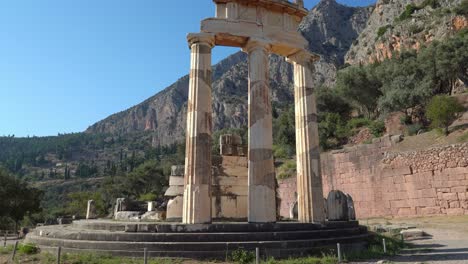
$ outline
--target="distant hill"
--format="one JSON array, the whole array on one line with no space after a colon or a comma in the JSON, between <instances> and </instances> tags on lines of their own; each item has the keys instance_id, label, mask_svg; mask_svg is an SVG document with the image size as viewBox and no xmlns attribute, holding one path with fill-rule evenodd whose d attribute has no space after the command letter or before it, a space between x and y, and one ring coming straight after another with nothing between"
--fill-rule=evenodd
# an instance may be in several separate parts
<instances>
[{"instance_id":1,"label":"distant hill","mask_svg":"<svg viewBox=\"0 0 468 264\"><path fill-rule=\"evenodd\" d=\"M310 42L309 49L321 55L323 59L317 64L315 78L317 86L324 85L331 86L335 81L337 68L343 65L345 55L354 41L365 27L374 7L350 7L339 4L333 0L323 0L311 10L300 26L299 30ZM186 105L188 93L188 74L173 84L144 102L122 112L113 115L89 127L85 132L90 133L99 133L124 134L139 131L151 131L153 145L166 145L183 140L185 131L186 113ZM213 69L213 100L214 130L230 127L238 128L247 124L247 67L246 54L239 52L216 64ZM270 78L273 100L277 106L293 103L293 76L292 67L282 58L271 55L270 60Z\"/></svg>"}]
</instances>

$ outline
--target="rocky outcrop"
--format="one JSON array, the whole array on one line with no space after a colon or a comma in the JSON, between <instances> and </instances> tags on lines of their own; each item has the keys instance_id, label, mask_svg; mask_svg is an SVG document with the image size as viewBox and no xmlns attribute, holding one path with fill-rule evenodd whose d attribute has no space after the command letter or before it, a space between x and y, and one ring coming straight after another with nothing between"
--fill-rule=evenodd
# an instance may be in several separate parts
<instances>
[{"instance_id":1,"label":"rocky outcrop","mask_svg":"<svg viewBox=\"0 0 468 264\"><path fill-rule=\"evenodd\" d=\"M354 42L352 46L346 55L345 60L349 64L364 63L370 63L390 58L403 50L413 49L417 50L435 40L442 40L452 35L456 32L467 27L467 22L466 17L457 15L453 9L460 4L461 0L438 0L436 6L426 5L424 0L378 0L375 8L368 21L368 25ZM416 7L415 11L407 18L400 17L410 4Z\"/></svg>"},{"instance_id":2,"label":"rocky outcrop","mask_svg":"<svg viewBox=\"0 0 468 264\"><path fill-rule=\"evenodd\" d=\"M315 81L317 86L324 85L331 86L334 82L337 68L341 66L344 60L344 56L354 40L364 28L372 8L357 8L340 5L333 0L322 0L309 14L300 26L300 30L310 42L310 50L319 54L323 57L316 67ZM149 131L153 134L152 145L167 145L183 140L186 122L186 105L188 93L188 83L189 79L187 75L151 98L129 109L111 116L89 127L86 132L91 133L101 133L124 134L142 131ZM231 127L238 128L247 124L247 62L245 53L238 52L223 60L213 67L213 124L215 130ZM271 55L270 60L270 82L272 94L272 100L280 105L288 104L293 102L293 92L292 67L283 58Z\"/></svg>"}]
</instances>

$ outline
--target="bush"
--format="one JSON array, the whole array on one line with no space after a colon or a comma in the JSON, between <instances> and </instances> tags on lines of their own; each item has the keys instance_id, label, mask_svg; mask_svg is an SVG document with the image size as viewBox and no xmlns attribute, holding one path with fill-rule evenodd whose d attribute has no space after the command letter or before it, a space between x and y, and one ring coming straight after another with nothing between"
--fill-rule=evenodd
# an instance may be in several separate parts
<instances>
[{"instance_id":1,"label":"bush","mask_svg":"<svg viewBox=\"0 0 468 264\"><path fill-rule=\"evenodd\" d=\"M457 118L457 114L464 111L464 107L454 98L446 95L440 95L438 96L434 96L429 103L426 108L426 115L431 122L432 126L435 128L443 128L446 135L448 134L448 128L451 123Z\"/></svg>"},{"instance_id":2,"label":"bush","mask_svg":"<svg viewBox=\"0 0 468 264\"><path fill-rule=\"evenodd\" d=\"M404 12L399 16L399 20L402 21L410 18L414 12L420 9L421 8L413 4L408 4L406 7Z\"/></svg>"},{"instance_id":3,"label":"bush","mask_svg":"<svg viewBox=\"0 0 468 264\"><path fill-rule=\"evenodd\" d=\"M140 196L138 200L144 202L157 201L155 200L159 197L156 194L152 193L148 193L144 194L140 195Z\"/></svg>"},{"instance_id":4,"label":"bush","mask_svg":"<svg viewBox=\"0 0 468 264\"><path fill-rule=\"evenodd\" d=\"M420 124L411 124L413 125L409 125L406 127L408 135L413 136L413 135L417 135L418 132L422 129L423 129L423 126Z\"/></svg>"},{"instance_id":5,"label":"bush","mask_svg":"<svg viewBox=\"0 0 468 264\"><path fill-rule=\"evenodd\" d=\"M382 121L373 121L368 127L373 135L376 137L381 137L385 131L385 123Z\"/></svg>"},{"instance_id":6,"label":"bush","mask_svg":"<svg viewBox=\"0 0 468 264\"><path fill-rule=\"evenodd\" d=\"M281 144L279 145L273 145L273 154L274 158L285 159L290 158L294 153L293 154L293 150L290 146Z\"/></svg>"},{"instance_id":7,"label":"bush","mask_svg":"<svg viewBox=\"0 0 468 264\"><path fill-rule=\"evenodd\" d=\"M294 160L289 160L285 162L278 168L278 174L277 178L280 179L286 179L292 177L296 175L297 171L296 166L297 168L296 161Z\"/></svg>"},{"instance_id":8,"label":"bush","mask_svg":"<svg viewBox=\"0 0 468 264\"><path fill-rule=\"evenodd\" d=\"M404 125L408 125L411 124L412 121L410 116L406 115L404 115L400 117L400 124Z\"/></svg>"},{"instance_id":9,"label":"bush","mask_svg":"<svg viewBox=\"0 0 468 264\"><path fill-rule=\"evenodd\" d=\"M369 126L372 122L372 121L366 118L354 118L350 120L349 120L346 126L347 126L348 129L351 130L362 127Z\"/></svg>"},{"instance_id":10,"label":"bush","mask_svg":"<svg viewBox=\"0 0 468 264\"><path fill-rule=\"evenodd\" d=\"M377 32L377 36L376 39L377 39L384 35L391 26L389 25L385 25L387 26L380 27Z\"/></svg>"},{"instance_id":11,"label":"bush","mask_svg":"<svg viewBox=\"0 0 468 264\"><path fill-rule=\"evenodd\" d=\"M241 249L237 249L231 253L230 258L231 261L241 264L248 264L252 263L255 259L255 253Z\"/></svg>"},{"instance_id":12,"label":"bush","mask_svg":"<svg viewBox=\"0 0 468 264\"><path fill-rule=\"evenodd\" d=\"M19 244L18 248L18 252L25 254L32 255L30 254L35 254L39 252L39 248L36 245L32 244Z\"/></svg>"},{"instance_id":13,"label":"bush","mask_svg":"<svg viewBox=\"0 0 468 264\"><path fill-rule=\"evenodd\" d=\"M468 0L463 0L459 6L454 9L454 10L457 15L461 15L466 16L468 15Z\"/></svg>"}]
</instances>

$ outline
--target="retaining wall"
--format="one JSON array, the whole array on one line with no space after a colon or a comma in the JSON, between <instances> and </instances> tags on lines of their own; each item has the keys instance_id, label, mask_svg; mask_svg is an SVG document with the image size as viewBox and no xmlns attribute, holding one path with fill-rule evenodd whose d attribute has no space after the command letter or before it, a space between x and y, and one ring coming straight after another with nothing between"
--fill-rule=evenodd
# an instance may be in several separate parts
<instances>
[{"instance_id":1,"label":"retaining wall","mask_svg":"<svg viewBox=\"0 0 468 264\"><path fill-rule=\"evenodd\" d=\"M376 140L371 144L361 145L327 153L321 155L322 173L325 197L330 190L337 189L348 193L353 197L358 218L383 217L421 216L434 215L459 215L468 214L468 143L426 149L421 151L394 153L390 150L396 142L387 136ZM282 217L289 217L289 209L295 199L296 185L296 178L279 180L278 196L281 200L280 213Z\"/></svg>"}]
</instances>

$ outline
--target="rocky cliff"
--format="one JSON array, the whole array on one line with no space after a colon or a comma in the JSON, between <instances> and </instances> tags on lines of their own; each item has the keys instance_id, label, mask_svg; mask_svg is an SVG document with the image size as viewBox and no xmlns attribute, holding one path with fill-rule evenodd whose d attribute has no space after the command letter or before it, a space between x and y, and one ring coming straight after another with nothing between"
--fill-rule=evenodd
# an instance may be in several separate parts
<instances>
[{"instance_id":1,"label":"rocky cliff","mask_svg":"<svg viewBox=\"0 0 468 264\"><path fill-rule=\"evenodd\" d=\"M423 46L435 40L442 40L452 35L456 32L464 28L468 27L468 22L467 17L456 13L456 9L460 4L462 0L378 0L375 9L369 19L366 27L355 41L345 57L346 62L351 64L362 63L370 63L383 60L391 57L403 50L414 49L418 50Z\"/></svg>"},{"instance_id":2,"label":"rocky cliff","mask_svg":"<svg viewBox=\"0 0 468 264\"><path fill-rule=\"evenodd\" d=\"M299 29L310 42L310 50L321 55L322 59L316 66L315 80L317 86L324 84L329 86L334 82L337 68L343 64L345 55L352 43L364 28L373 9L372 7L364 7L360 8L344 6L335 2L335 0L322 0L316 7L312 9L301 24ZM165 145L183 140L185 130L186 108L189 76L185 76L159 93L143 102L129 109L111 116L89 127L86 132L91 133L104 133L123 134L141 131L151 131L153 135L153 145ZM213 67L213 122L215 130L231 127L241 127L247 123L247 62L245 53L238 52L223 60ZM270 79L273 101L283 105L293 101L292 67L283 58L271 55L270 60Z\"/></svg>"}]
</instances>

